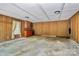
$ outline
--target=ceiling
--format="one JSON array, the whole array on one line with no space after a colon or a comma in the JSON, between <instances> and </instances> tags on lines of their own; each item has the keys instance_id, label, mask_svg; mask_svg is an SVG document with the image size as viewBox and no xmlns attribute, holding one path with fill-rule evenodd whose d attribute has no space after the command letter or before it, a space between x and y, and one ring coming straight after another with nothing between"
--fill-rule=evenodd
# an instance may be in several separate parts
<instances>
[{"instance_id":1,"label":"ceiling","mask_svg":"<svg viewBox=\"0 0 79 59\"><path fill-rule=\"evenodd\" d=\"M51 21L66 20L67 20L71 17L78 11L79 11L79 3L40 3L42 4L38 3L26 3L28 4L24 3L0 3L0 14L1 14L14 17L19 19L26 20L34 22L38 22ZM60 13L59 14L55 14L55 11L60 11Z\"/></svg>"}]
</instances>

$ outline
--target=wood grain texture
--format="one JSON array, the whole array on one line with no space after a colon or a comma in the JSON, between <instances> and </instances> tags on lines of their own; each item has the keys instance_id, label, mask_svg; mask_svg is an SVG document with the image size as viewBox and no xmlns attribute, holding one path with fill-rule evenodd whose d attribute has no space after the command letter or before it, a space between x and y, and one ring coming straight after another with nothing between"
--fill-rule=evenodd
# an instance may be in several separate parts
<instances>
[{"instance_id":1,"label":"wood grain texture","mask_svg":"<svg viewBox=\"0 0 79 59\"><path fill-rule=\"evenodd\" d=\"M68 36L69 23L68 21L61 21L57 22L57 36Z\"/></svg>"},{"instance_id":2,"label":"wood grain texture","mask_svg":"<svg viewBox=\"0 0 79 59\"><path fill-rule=\"evenodd\" d=\"M69 34L68 33L69 25L69 21L68 20L64 20L62 21L58 21L46 22L42 22L34 23L33 26L33 30L34 28L35 35L46 35L59 36L68 36Z\"/></svg>"},{"instance_id":3,"label":"wood grain texture","mask_svg":"<svg viewBox=\"0 0 79 59\"><path fill-rule=\"evenodd\" d=\"M77 38L79 44L79 13L78 11L78 13L78 17L77 15L78 23L77 29L78 27L77 31L78 31L77 33L78 39Z\"/></svg>"},{"instance_id":4,"label":"wood grain texture","mask_svg":"<svg viewBox=\"0 0 79 59\"><path fill-rule=\"evenodd\" d=\"M72 32L71 38L77 42L79 43L79 12L78 12L73 16L72 16L70 20L71 20L71 31L72 29L71 34Z\"/></svg>"},{"instance_id":5,"label":"wood grain texture","mask_svg":"<svg viewBox=\"0 0 79 59\"><path fill-rule=\"evenodd\" d=\"M1 15L0 16L0 41L2 41L11 39L11 35L12 27L12 18L7 16Z\"/></svg>"}]
</instances>

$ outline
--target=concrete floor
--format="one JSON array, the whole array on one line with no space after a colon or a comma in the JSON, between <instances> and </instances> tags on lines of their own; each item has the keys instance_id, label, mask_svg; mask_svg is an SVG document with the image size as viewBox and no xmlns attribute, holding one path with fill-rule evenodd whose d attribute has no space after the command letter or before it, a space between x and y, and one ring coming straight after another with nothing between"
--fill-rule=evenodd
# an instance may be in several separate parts
<instances>
[{"instance_id":1,"label":"concrete floor","mask_svg":"<svg viewBox=\"0 0 79 59\"><path fill-rule=\"evenodd\" d=\"M33 36L31 37L25 38L21 38L9 41L1 43L0 44L0 55L9 56L14 56L12 55L16 56L14 55L19 56L78 56L79 54L79 44L78 44L72 40L71 39L61 38L55 37L51 37L37 36Z\"/></svg>"}]
</instances>

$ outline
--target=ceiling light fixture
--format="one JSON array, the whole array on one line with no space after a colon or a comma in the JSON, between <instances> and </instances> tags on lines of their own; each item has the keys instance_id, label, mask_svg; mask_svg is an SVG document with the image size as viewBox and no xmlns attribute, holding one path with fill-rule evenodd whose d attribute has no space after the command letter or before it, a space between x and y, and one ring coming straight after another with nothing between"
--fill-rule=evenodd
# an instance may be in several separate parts
<instances>
[{"instance_id":1,"label":"ceiling light fixture","mask_svg":"<svg viewBox=\"0 0 79 59\"><path fill-rule=\"evenodd\" d=\"M56 11L53 13L57 14L60 14L60 11Z\"/></svg>"},{"instance_id":2,"label":"ceiling light fixture","mask_svg":"<svg viewBox=\"0 0 79 59\"><path fill-rule=\"evenodd\" d=\"M30 18L27 16L25 16L25 18Z\"/></svg>"}]
</instances>

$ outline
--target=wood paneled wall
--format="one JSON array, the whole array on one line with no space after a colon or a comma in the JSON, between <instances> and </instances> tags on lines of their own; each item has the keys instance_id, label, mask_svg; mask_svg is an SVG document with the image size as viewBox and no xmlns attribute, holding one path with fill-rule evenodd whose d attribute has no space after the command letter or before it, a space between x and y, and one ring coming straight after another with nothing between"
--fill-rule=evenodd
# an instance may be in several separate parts
<instances>
[{"instance_id":1,"label":"wood paneled wall","mask_svg":"<svg viewBox=\"0 0 79 59\"><path fill-rule=\"evenodd\" d=\"M46 35L59 36L67 36L68 38L69 34L68 30L69 28L69 21L67 20L62 20L64 21L59 21L45 22L38 22L33 24L33 28L35 33L35 35Z\"/></svg>"},{"instance_id":2,"label":"wood paneled wall","mask_svg":"<svg viewBox=\"0 0 79 59\"><path fill-rule=\"evenodd\" d=\"M0 41L2 41L11 39L11 35L12 27L12 18L7 16L0 15Z\"/></svg>"},{"instance_id":3,"label":"wood paneled wall","mask_svg":"<svg viewBox=\"0 0 79 59\"><path fill-rule=\"evenodd\" d=\"M65 21L58 21L57 24L57 36L69 36L69 20Z\"/></svg>"},{"instance_id":4,"label":"wood paneled wall","mask_svg":"<svg viewBox=\"0 0 79 59\"><path fill-rule=\"evenodd\" d=\"M70 20L71 22L71 38L77 42L79 43L79 12L78 12L73 16L72 16Z\"/></svg>"},{"instance_id":5,"label":"wood paneled wall","mask_svg":"<svg viewBox=\"0 0 79 59\"><path fill-rule=\"evenodd\" d=\"M16 21L21 22L21 37L24 37L24 33L23 33L25 28L30 29L32 29L32 25L31 27L32 22L22 20L11 17L10 16L0 15L0 41L4 41L13 39L12 36L13 29L12 31L13 23L13 21Z\"/></svg>"}]
</instances>

